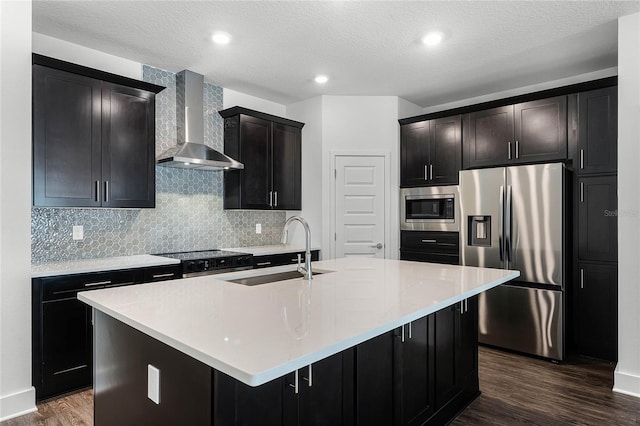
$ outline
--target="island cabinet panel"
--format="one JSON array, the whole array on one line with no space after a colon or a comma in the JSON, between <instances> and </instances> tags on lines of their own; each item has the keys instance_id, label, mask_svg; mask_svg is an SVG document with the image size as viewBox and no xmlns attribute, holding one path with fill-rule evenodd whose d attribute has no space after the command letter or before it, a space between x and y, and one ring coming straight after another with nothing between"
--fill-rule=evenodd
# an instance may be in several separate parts
<instances>
[{"instance_id":1,"label":"island cabinet panel","mask_svg":"<svg viewBox=\"0 0 640 426\"><path fill-rule=\"evenodd\" d=\"M464 116L463 159L463 168L471 168L536 163L567 159L568 152L567 117L567 96L558 96L473 112Z\"/></svg>"},{"instance_id":2,"label":"island cabinet panel","mask_svg":"<svg viewBox=\"0 0 640 426\"><path fill-rule=\"evenodd\" d=\"M155 207L155 94L164 88L150 84L34 54L33 78L33 206L54 207L107 207L140 208Z\"/></svg>"},{"instance_id":3,"label":"island cabinet panel","mask_svg":"<svg viewBox=\"0 0 640 426\"><path fill-rule=\"evenodd\" d=\"M96 366L94 392L94 422L97 426L104 425L141 425L145 424L162 425L211 425L212 371L210 367L99 311L95 311L94 332ZM149 364L159 370L159 404L148 398L148 374Z\"/></svg>"}]
</instances>

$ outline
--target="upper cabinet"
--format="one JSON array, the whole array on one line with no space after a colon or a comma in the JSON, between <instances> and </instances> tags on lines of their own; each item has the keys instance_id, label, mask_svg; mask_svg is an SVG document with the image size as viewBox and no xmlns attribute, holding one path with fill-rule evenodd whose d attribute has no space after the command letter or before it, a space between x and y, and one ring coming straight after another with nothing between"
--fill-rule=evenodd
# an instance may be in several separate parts
<instances>
[{"instance_id":1,"label":"upper cabinet","mask_svg":"<svg viewBox=\"0 0 640 426\"><path fill-rule=\"evenodd\" d=\"M122 77L34 54L33 78L33 206L54 207L111 207L136 208L155 207L155 96L163 87Z\"/></svg>"},{"instance_id":2,"label":"upper cabinet","mask_svg":"<svg viewBox=\"0 0 640 426\"><path fill-rule=\"evenodd\" d=\"M244 164L244 170L225 172L224 189L224 209L293 210L301 210L301 134L303 123L240 107L234 107L218 112L225 119L224 130L224 152Z\"/></svg>"},{"instance_id":3,"label":"upper cabinet","mask_svg":"<svg viewBox=\"0 0 640 426\"><path fill-rule=\"evenodd\" d=\"M401 125L401 187L458 184L458 174L461 164L461 115L451 116Z\"/></svg>"},{"instance_id":4,"label":"upper cabinet","mask_svg":"<svg viewBox=\"0 0 640 426\"><path fill-rule=\"evenodd\" d=\"M578 109L577 119L574 124L578 131L577 141L578 155L576 171L581 175L599 173L617 173L617 86L595 90L579 93L577 97Z\"/></svg>"},{"instance_id":5,"label":"upper cabinet","mask_svg":"<svg viewBox=\"0 0 640 426\"><path fill-rule=\"evenodd\" d=\"M465 133L464 137L463 166L469 168L562 160L567 159L567 99L565 95L551 98L542 99L473 112L465 115L464 122Z\"/></svg>"}]
</instances>

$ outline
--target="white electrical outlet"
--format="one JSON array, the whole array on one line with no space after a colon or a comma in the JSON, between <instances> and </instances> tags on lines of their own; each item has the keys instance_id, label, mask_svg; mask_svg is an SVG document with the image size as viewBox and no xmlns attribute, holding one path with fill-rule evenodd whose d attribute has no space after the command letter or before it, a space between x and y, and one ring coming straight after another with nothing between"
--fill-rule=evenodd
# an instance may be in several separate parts
<instances>
[{"instance_id":1,"label":"white electrical outlet","mask_svg":"<svg viewBox=\"0 0 640 426\"><path fill-rule=\"evenodd\" d=\"M260 223L257 223L256 226L255 230L256 234L261 234L262 232L262 228Z\"/></svg>"},{"instance_id":2,"label":"white electrical outlet","mask_svg":"<svg viewBox=\"0 0 640 426\"><path fill-rule=\"evenodd\" d=\"M84 236L83 235L83 226L79 225L80 226L73 226L72 229L72 234L73 240L83 240Z\"/></svg>"},{"instance_id":3,"label":"white electrical outlet","mask_svg":"<svg viewBox=\"0 0 640 426\"><path fill-rule=\"evenodd\" d=\"M160 370L148 363L148 398L157 404L160 404Z\"/></svg>"}]
</instances>

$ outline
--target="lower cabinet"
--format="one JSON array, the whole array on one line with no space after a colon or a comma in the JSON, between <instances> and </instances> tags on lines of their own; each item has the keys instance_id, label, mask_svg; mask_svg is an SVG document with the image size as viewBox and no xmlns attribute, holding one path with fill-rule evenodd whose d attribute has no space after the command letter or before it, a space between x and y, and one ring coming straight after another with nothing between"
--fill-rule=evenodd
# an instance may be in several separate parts
<instances>
[{"instance_id":1,"label":"lower cabinet","mask_svg":"<svg viewBox=\"0 0 640 426\"><path fill-rule=\"evenodd\" d=\"M92 338L93 333L91 308L77 299L77 293L82 291L129 285L140 283L179 278L180 274L179 265L171 265L136 269L36 278L32 279L32 374L37 400L43 399L91 386L92 382L93 357Z\"/></svg>"},{"instance_id":2,"label":"lower cabinet","mask_svg":"<svg viewBox=\"0 0 640 426\"><path fill-rule=\"evenodd\" d=\"M301 251L299 252L285 253L269 255L253 256L253 265L254 269L285 265L290 264L294 264L298 262L298 255L300 255L301 263L304 264L305 258L305 251ZM311 255L312 261L319 261L319 250L311 250Z\"/></svg>"}]
</instances>

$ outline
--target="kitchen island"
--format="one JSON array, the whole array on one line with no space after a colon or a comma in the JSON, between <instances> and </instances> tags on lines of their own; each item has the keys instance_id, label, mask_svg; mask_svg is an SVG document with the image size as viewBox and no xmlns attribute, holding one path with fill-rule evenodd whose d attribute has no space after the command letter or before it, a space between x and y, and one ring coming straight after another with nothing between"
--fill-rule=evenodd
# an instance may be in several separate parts
<instances>
[{"instance_id":1,"label":"kitchen island","mask_svg":"<svg viewBox=\"0 0 640 426\"><path fill-rule=\"evenodd\" d=\"M94 373L95 424L104 424L420 424L426 421L436 424L448 420L479 394L477 376L477 294L515 278L520 274L516 271L376 259L349 258L314 262L314 270L320 273L310 282L299 278L254 286L243 285L228 281L288 270L290 266L201 277L80 293L77 297L94 308Z\"/></svg>"}]
</instances>

